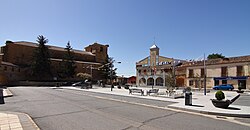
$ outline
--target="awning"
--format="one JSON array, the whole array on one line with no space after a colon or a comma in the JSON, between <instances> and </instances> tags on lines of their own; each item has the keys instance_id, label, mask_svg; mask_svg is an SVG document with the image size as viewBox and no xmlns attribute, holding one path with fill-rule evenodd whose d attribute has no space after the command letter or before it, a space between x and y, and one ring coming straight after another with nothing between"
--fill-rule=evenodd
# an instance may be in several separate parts
<instances>
[{"instance_id":1,"label":"awning","mask_svg":"<svg viewBox=\"0 0 250 130\"><path fill-rule=\"evenodd\" d=\"M247 80L248 76L239 76L237 77L214 77L214 80Z\"/></svg>"}]
</instances>

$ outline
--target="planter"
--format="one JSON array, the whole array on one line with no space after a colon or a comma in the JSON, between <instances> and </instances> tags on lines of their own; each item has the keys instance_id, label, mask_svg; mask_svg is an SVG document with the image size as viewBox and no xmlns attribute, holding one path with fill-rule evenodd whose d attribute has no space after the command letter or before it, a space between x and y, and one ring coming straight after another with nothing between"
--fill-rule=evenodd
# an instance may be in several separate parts
<instances>
[{"instance_id":1,"label":"planter","mask_svg":"<svg viewBox=\"0 0 250 130\"><path fill-rule=\"evenodd\" d=\"M128 89L129 89L129 86L126 86L123 88Z\"/></svg>"},{"instance_id":2,"label":"planter","mask_svg":"<svg viewBox=\"0 0 250 130\"><path fill-rule=\"evenodd\" d=\"M244 90L236 90L237 93L244 93Z\"/></svg>"},{"instance_id":3,"label":"planter","mask_svg":"<svg viewBox=\"0 0 250 130\"><path fill-rule=\"evenodd\" d=\"M222 108L228 108L228 107L231 103L231 101L229 100L223 100L211 99L212 102L215 107Z\"/></svg>"}]
</instances>

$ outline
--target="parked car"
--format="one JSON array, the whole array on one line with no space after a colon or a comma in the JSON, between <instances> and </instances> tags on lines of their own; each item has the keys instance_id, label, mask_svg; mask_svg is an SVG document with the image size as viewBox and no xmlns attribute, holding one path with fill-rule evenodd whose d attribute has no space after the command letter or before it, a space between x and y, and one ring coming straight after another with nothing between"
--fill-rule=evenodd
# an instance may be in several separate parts
<instances>
[{"instance_id":1,"label":"parked car","mask_svg":"<svg viewBox=\"0 0 250 130\"><path fill-rule=\"evenodd\" d=\"M72 85L72 86L77 87L81 87L83 89L84 88L89 89L87 88L92 88L92 85L90 81L86 80L85 81L77 82L73 84Z\"/></svg>"},{"instance_id":2,"label":"parked car","mask_svg":"<svg viewBox=\"0 0 250 130\"><path fill-rule=\"evenodd\" d=\"M234 88L232 84L221 84L223 85L214 86L213 89L216 90L233 90Z\"/></svg>"},{"instance_id":3,"label":"parked car","mask_svg":"<svg viewBox=\"0 0 250 130\"><path fill-rule=\"evenodd\" d=\"M76 86L81 86L84 82L82 80L81 82L77 82L71 85L75 87Z\"/></svg>"}]
</instances>

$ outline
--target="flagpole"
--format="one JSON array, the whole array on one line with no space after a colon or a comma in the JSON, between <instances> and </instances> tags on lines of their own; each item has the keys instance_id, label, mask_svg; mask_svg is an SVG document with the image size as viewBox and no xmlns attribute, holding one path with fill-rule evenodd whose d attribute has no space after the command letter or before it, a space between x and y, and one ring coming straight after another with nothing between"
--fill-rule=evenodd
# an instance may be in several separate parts
<instances>
[{"instance_id":1,"label":"flagpole","mask_svg":"<svg viewBox=\"0 0 250 130\"><path fill-rule=\"evenodd\" d=\"M204 54L204 95L206 95L206 69L205 56L205 52Z\"/></svg>"}]
</instances>

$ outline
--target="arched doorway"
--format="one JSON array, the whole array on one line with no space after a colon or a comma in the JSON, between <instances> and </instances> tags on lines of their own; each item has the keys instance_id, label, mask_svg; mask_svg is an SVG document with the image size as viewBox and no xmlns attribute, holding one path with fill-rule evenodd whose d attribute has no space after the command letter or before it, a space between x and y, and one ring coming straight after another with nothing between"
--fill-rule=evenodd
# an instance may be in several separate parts
<instances>
[{"instance_id":1,"label":"arched doorway","mask_svg":"<svg viewBox=\"0 0 250 130\"><path fill-rule=\"evenodd\" d=\"M145 78L141 78L139 81L139 86L146 86L146 79Z\"/></svg>"},{"instance_id":2,"label":"arched doorway","mask_svg":"<svg viewBox=\"0 0 250 130\"><path fill-rule=\"evenodd\" d=\"M152 78L148 78L147 83L148 86L150 86L154 85L154 79Z\"/></svg>"},{"instance_id":3,"label":"arched doorway","mask_svg":"<svg viewBox=\"0 0 250 130\"><path fill-rule=\"evenodd\" d=\"M156 86L163 86L163 78L159 77L156 79Z\"/></svg>"}]
</instances>

